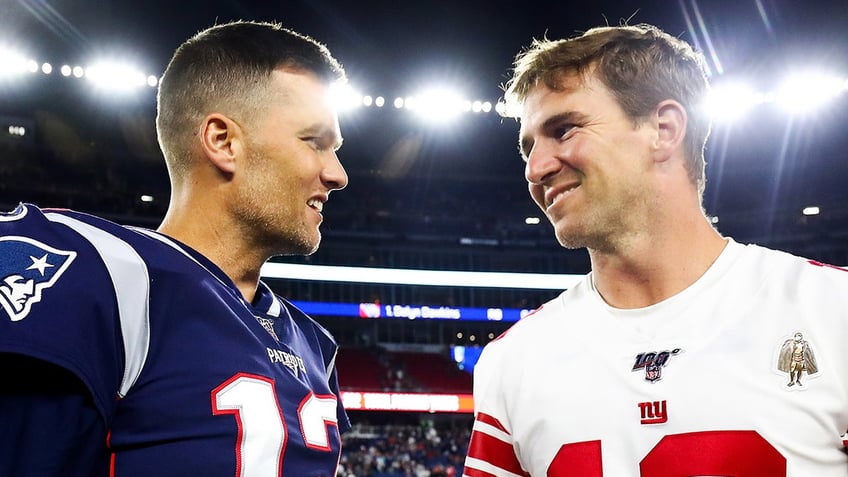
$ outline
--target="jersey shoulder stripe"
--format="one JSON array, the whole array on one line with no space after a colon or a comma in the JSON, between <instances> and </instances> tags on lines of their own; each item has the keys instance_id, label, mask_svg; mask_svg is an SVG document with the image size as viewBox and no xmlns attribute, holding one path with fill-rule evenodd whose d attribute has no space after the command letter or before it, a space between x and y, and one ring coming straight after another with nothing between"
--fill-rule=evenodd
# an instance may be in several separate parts
<instances>
[{"instance_id":1,"label":"jersey shoulder stripe","mask_svg":"<svg viewBox=\"0 0 848 477\"><path fill-rule=\"evenodd\" d=\"M486 413L478 412L476 417L468 450L468 459L465 466L474 470L495 475L528 475L523 470L515 453L511 440L510 434L497 418ZM475 475L467 469L466 475Z\"/></svg>"},{"instance_id":2,"label":"jersey shoulder stripe","mask_svg":"<svg viewBox=\"0 0 848 477\"><path fill-rule=\"evenodd\" d=\"M148 270L145 262L132 246L123 240L101 229L82 221L60 213L48 212L44 215L50 221L66 225L91 243L103 261L111 278L117 303L125 355L125 367L118 393L120 397L126 396L140 374L147 358L150 342L149 307L149 290L150 282Z\"/></svg>"}]
</instances>

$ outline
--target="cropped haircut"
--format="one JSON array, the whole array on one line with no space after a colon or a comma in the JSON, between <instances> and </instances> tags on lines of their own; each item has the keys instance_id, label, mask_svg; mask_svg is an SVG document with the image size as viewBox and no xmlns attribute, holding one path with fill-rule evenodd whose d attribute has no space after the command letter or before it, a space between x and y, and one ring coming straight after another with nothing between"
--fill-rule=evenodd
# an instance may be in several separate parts
<instances>
[{"instance_id":1,"label":"cropped haircut","mask_svg":"<svg viewBox=\"0 0 848 477\"><path fill-rule=\"evenodd\" d=\"M561 40L534 40L531 46L517 55L512 77L507 83L505 97L509 110L520 107L534 87L540 84L559 92L563 75L573 73L584 75L591 72L609 89L625 113L637 124L651 113L662 100L674 99L687 110L688 119L685 140L685 152L689 176L702 196L705 185L705 169L704 150L710 130L710 117L704 112L703 103L709 91L703 56L684 41L670 35L651 25L641 24L630 26L599 27L591 29L580 36Z\"/></svg>"},{"instance_id":2,"label":"cropped haircut","mask_svg":"<svg viewBox=\"0 0 848 477\"><path fill-rule=\"evenodd\" d=\"M236 119L247 120L266 107L272 71L281 68L288 68L312 73L327 84L346 80L344 69L326 47L309 37L272 23L239 21L211 27L196 34L181 45L174 53L161 79L158 90L156 126L158 139L172 175L180 176L184 174L190 162L192 138L203 117L212 112L220 112Z\"/></svg>"}]
</instances>

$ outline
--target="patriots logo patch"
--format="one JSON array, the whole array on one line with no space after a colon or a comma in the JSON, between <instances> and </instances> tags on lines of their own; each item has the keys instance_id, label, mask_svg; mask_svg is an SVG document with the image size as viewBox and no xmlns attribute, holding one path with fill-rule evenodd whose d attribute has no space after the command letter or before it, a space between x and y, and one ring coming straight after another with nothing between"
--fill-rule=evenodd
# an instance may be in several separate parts
<instances>
[{"instance_id":1,"label":"patriots logo patch","mask_svg":"<svg viewBox=\"0 0 848 477\"><path fill-rule=\"evenodd\" d=\"M77 256L76 252L56 249L31 238L19 236L0 237L0 304L13 322L25 319L34 304L41 301L42 293L56 283Z\"/></svg>"}]
</instances>

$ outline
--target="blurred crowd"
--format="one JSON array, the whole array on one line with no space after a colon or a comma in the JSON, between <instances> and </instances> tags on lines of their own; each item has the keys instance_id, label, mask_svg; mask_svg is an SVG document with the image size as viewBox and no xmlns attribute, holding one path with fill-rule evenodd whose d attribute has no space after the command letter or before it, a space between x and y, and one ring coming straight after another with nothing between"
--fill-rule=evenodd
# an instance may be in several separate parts
<instances>
[{"instance_id":1,"label":"blurred crowd","mask_svg":"<svg viewBox=\"0 0 848 477\"><path fill-rule=\"evenodd\" d=\"M343 436L343 450L340 463L338 477L453 477L462 475L464 459L470 437L471 423L470 416L466 426L456 423L444 427L425 423L418 425L354 425L353 429Z\"/></svg>"}]
</instances>

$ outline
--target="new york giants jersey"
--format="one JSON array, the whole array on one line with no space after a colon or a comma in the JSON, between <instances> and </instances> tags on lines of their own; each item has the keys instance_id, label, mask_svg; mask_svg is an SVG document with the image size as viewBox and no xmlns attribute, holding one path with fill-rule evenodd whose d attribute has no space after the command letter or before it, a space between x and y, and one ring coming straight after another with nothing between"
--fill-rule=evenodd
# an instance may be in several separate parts
<instances>
[{"instance_id":1,"label":"new york giants jersey","mask_svg":"<svg viewBox=\"0 0 848 477\"><path fill-rule=\"evenodd\" d=\"M720 257L696 283L665 301L643 309L622 310L608 306L593 287L591 275L516 324L485 348L474 374L475 421L465 469L465 476L650 477L717 476L752 477L848 477L848 460L844 441L848 420L848 272L754 245L745 246L730 240Z\"/></svg>"},{"instance_id":2,"label":"new york giants jersey","mask_svg":"<svg viewBox=\"0 0 848 477\"><path fill-rule=\"evenodd\" d=\"M150 230L127 228L87 215L66 211L43 211L31 205L22 205L0 220L0 354L30 356L69 370L84 383L109 433L102 438L111 474L118 477L181 476L335 476L340 452L340 434L350 426L340 401L335 367L336 343L322 327L260 282L254 302L246 302L235 285L218 267L188 247ZM20 441L10 445L25 447L30 443Z\"/></svg>"}]
</instances>

